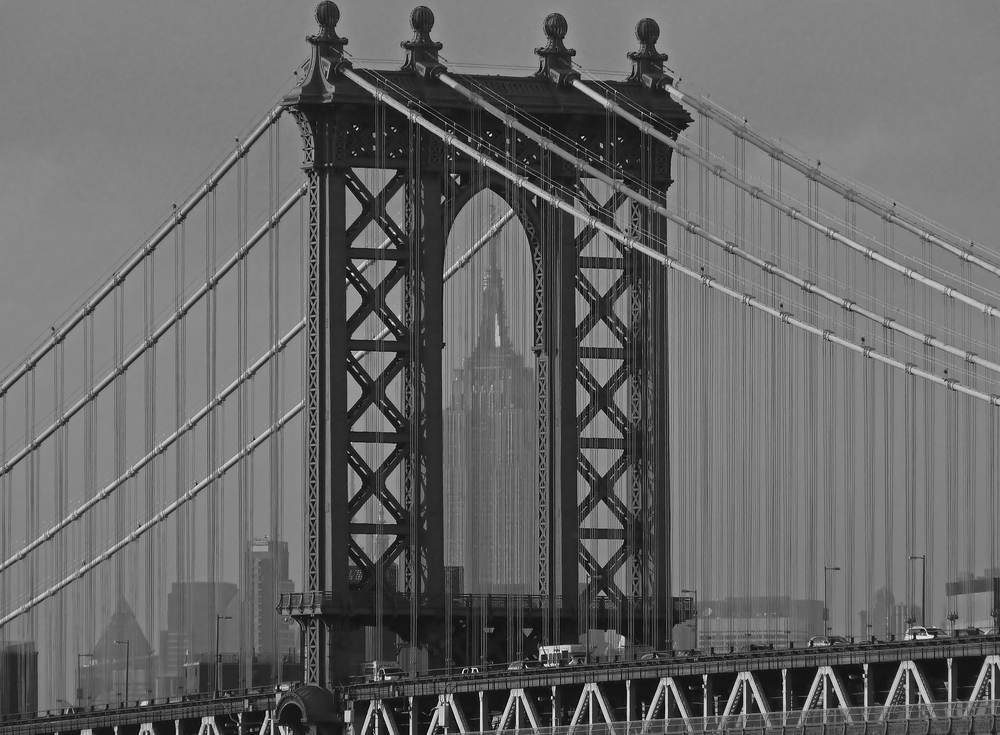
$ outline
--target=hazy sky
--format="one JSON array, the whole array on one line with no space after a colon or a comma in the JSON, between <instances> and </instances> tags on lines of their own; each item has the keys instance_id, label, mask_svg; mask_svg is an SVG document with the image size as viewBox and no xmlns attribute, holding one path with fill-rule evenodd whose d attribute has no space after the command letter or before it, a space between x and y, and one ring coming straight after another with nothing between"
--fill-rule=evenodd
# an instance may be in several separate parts
<instances>
[{"instance_id":1,"label":"hazy sky","mask_svg":"<svg viewBox=\"0 0 1000 735\"><path fill-rule=\"evenodd\" d=\"M263 111L308 51L304 36L314 31L313 0L1 0L0 11L0 254L0 366L7 365L147 234L200 179L207 164L229 149L235 136ZM860 180L976 241L994 242L1000 219L1000 105L996 75L1000 68L1000 6L993 0L679 0L673 2L586 0L539 3L524 0L439 0L430 4L438 19L433 36L444 43L443 55L454 62L534 65L544 14L560 10L571 26L566 43L578 51L577 60L590 69L627 70L626 52L635 49L633 26L640 17L653 16L662 27L660 50L670 53L669 65L697 89L749 119L757 129L788 140L842 175ZM361 58L402 58L399 42L409 36L409 2L341 2L341 34L350 37L349 51Z\"/></svg>"}]
</instances>

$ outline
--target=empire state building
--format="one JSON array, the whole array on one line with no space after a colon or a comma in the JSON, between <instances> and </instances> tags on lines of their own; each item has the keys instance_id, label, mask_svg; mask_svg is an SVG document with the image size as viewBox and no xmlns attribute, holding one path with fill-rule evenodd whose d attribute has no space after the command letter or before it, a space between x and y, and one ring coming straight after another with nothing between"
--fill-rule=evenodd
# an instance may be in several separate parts
<instances>
[{"instance_id":1,"label":"empire state building","mask_svg":"<svg viewBox=\"0 0 1000 735\"><path fill-rule=\"evenodd\" d=\"M472 350L453 373L450 390L450 404L444 408L445 438L446 564L463 568L465 593L536 594L538 585L537 516L537 477L534 373L512 344L506 311L504 281L496 259L495 249L491 248L491 259L483 278L479 312Z\"/></svg>"}]
</instances>

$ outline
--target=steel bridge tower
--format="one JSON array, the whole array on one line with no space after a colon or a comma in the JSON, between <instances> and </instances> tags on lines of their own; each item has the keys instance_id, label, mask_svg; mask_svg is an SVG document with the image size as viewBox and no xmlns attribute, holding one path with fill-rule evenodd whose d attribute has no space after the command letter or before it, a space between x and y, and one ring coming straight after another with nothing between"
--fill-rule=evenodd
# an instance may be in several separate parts
<instances>
[{"instance_id":1,"label":"steel bridge tower","mask_svg":"<svg viewBox=\"0 0 1000 735\"><path fill-rule=\"evenodd\" d=\"M473 163L373 98L338 73L347 65L336 4L322 1L315 10L320 32L308 38L313 52L300 86L284 99L300 126L308 185L305 531L305 593L283 597L281 608L304 628L305 683L328 687L354 673L364 654L362 628L378 621L410 645L426 649L431 667L444 666L446 585L444 558L442 356L444 247L458 211L485 187L505 198L528 236L532 274L537 431L538 591L525 604L525 621L542 631L543 642L576 642L583 613L592 629L617 619L626 637L665 648L674 617L669 568L670 523L666 285L664 274L641 269L633 253L598 259L580 254L597 233L588 227L578 232L570 215L522 193L511 195L499 178L473 174ZM411 13L412 40L403 42L407 60L399 71L379 72L390 94L407 93L449 123L458 136L469 129L508 152L539 182L554 180L583 206L615 211L627 201L616 193L609 202L594 202L577 170L487 115L475 118L471 104L437 80L440 44L430 38L435 16L420 6ZM475 75L473 83L501 97L521 113L571 139L592 158L601 159L608 129L605 112L566 86L578 75L564 41L568 25L560 14L545 18L546 47L535 49L540 68L530 77ZM636 27L641 49L631 53L632 72L628 80L605 82L615 95L646 108L678 133L691 122L685 110L657 87L665 75L655 22L646 19ZM613 141L617 173L638 178L663 198L670 184L671 149L636 130L621 127ZM666 237L665 224L640 209L632 209L632 234ZM581 530L580 518L604 502L618 525ZM607 327L620 344L597 349L580 344L595 324ZM621 540L617 552L603 565L586 549L590 539ZM583 455L588 447L611 451L615 458L607 472L596 471ZM614 436L596 436L585 427L601 412L613 417ZM374 222L389 239L385 248L367 248L360 234ZM360 419L373 407L392 425L387 431L366 431ZM385 339L362 339L360 326L374 315L388 330ZM360 511L369 502L380 502L389 521L375 526ZM385 186L371 191L360 171L385 170ZM582 365L582 359L606 361L608 379L603 382ZM357 354L384 353L380 373L369 370ZM390 537L375 556L365 552L375 534ZM395 218L386 204L401 194L405 216ZM372 258L392 263L377 274L361 265ZM603 293L593 275L600 270L615 286ZM364 458L374 443L383 460L373 467ZM384 572L395 564L398 579L388 583ZM582 611L580 606L597 597L602 605ZM403 295L397 304L386 295L395 289ZM401 380L398 397L385 388ZM352 492L350 470L361 480ZM396 472L399 488L385 483Z\"/></svg>"}]
</instances>

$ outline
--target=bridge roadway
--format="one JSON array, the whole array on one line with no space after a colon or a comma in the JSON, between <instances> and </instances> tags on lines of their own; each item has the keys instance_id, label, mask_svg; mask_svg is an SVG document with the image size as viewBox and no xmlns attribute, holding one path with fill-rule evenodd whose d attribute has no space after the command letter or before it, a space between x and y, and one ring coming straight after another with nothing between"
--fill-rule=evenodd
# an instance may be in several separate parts
<instances>
[{"instance_id":1,"label":"bridge roadway","mask_svg":"<svg viewBox=\"0 0 1000 735\"><path fill-rule=\"evenodd\" d=\"M718 653L556 668L484 671L465 675L431 675L385 682L350 682L333 695L307 686L288 691L256 690L172 698L127 706L105 705L69 712L47 712L28 717L0 719L0 735L66 733L93 735L108 733L156 733L187 734L332 732L353 735L433 735L512 730L571 735L578 729L612 733L791 730L812 735L857 735L869 731L881 734L998 732L996 702L1000 693L1000 638L980 638L967 641L858 644L832 648L799 648ZM294 726L305 718L314 726Z\"/></svg>"}]
</instances>

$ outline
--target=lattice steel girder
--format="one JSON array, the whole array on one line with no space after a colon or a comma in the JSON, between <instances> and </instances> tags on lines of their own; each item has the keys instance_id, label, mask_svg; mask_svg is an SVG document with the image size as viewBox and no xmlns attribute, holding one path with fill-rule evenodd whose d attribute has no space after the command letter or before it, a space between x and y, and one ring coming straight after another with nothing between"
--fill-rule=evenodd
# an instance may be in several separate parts
<instances>
[{"instance_id":1,"label":"lattice steel girder","mask_svg":"<svg viewBox=\"0 0 1000 735\"><path fill-rule=\"evenodd\" d=\"M576 288L588 307L577 327L581 359L577 380L589 399L578 415L578 427L582 436L579 472L588 489L579 504L578 517L588 523L580 538L617 538L622 542L603 565L581 544L580 563L590 578L582 599L602 593L630 607L636 614L624 618L625 636L662 649L668 646L672 624L671 611L659 601L669 589L669 449L666 278L638 258L619 249L614 257L584 256ZM654 246L667 235L665 222L636 205L629 204L630 232ZM585 186L579 185L583 200L598 212L614 211L625 202L616 191L602 207ZM601 324L620 346L600 349L584 347L583 342ZM613 451L607 470L600 473L585 454L586 447ZM577 237L577 250L582 253L597 233L585 227ZM597 527L601 516L592 512L600 506L608 508L607 518L619 526ZM610 284L602 291L590 273L603 274L611 271ZM606 377L602 383L583 362L597 363ZM615 579L621 569L628 569L629 585L623 589ZM627 299L624 316L615 309L622 299ZM623 386L628 386L621 406L618 394ZM603 415L605 430L597 421Z\"/></svg>"},{"instance_id":2,"label":"lattice steel girder","mask_svg":"<svg viewBox=\"0 0 1000 735\"><path fill-rule=\"evenodd\" d=\"M411 339L410 359L404 377L405 414L410 422L409 448L404 489L411 518L411 532L406 556L405 591L410 597L412 615L410 641L428 643L430 664L434 669L444 665L442 630L419 630L418 601L422 595L437 597L444 594L444 553L442 373L443 319L443 279L445 239L443 202L444 186L440 168L434 166L434 149L426 145L425 134L416 127L412 132L417 170L412 170L406 198L408 239L411 247L411 263L404 295L404 312Z\"/></svg>"}]
</instances>

